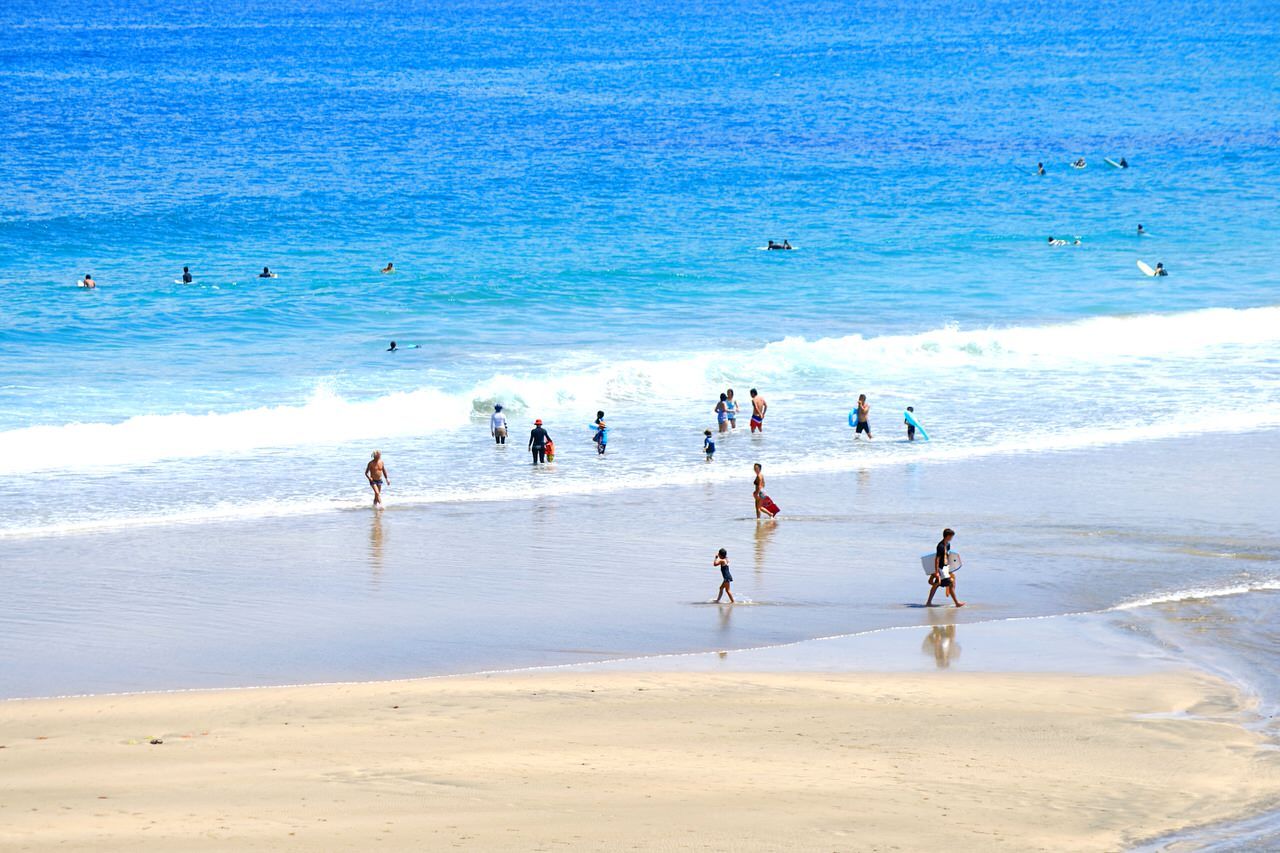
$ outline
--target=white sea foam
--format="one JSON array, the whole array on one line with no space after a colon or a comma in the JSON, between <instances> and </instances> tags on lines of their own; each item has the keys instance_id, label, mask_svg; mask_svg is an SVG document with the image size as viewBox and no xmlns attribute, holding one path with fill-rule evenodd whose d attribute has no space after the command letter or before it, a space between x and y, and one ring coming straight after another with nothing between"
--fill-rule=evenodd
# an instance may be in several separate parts
<instances>
[{"instance_id":1,"label":"white sea foam","mask_svg":"<svg viewBox=\"0 0 1280 853\"><path fill-rule=\"evenodd\" d=\"M1216 587L1192 587L1166 592L1152 594L1121 603L1111 609L1119 611L1131 610L1164 604L1240 595L1256 592L1280 590L1280 579L1274 579L1244 583L1232 584Z\"/></svg>"},{"instance_id":2,"label":"white sea foam","mask_svg":"<svg viewBox=\"0 0 1280 853\"><path fill-rule=\"evenodd\" d=\"M1096 318L1058 325L967 330L949 326L914 335L892 335L865 339L859 335L813 340L787 338L755 349L671 354L649 359L609 360L583 353L524 375L498 373L457 392L427 386L365 399L348 399L321 385L304 404L254 407L232 412L186 412L138 416L114 423L74 423L0 431L0 475L26 473L38 458L41 470L72 470L144 464L158 460L217 457L263 449L328 445L452 431L487 415L493 402L505 402L513 415L557 415L602 405L638 403L670 413L705 408L709 389L755 382L776 398L820 397L859 383L878 383L882 399L890 389L911 396L945 375L955 384L1021 401L1029 423L1054 424L1054 417L1037 406L1062 409L1064 376L1095 384L1106 377L1108 366L1127 371L1120 393L1137 394L1131 383L1184 385L1189 370L1209 385L1226 362L1238 367L1228 389L1240 394L1243 384L1255 395L1250 412L1239 413L1237 400L1198 391L1196 424L1185 427L1125 417L1126 427L1151 437L1188 431L1213 432L1230 428L1216 421L1227 418L1257 427L1272 425L1280 380L1272 366L1280 355L1280 308L1211 309L1179 314ZM1039 440L1059 448L1062 436L1031 434L1018 439L1023 450ZM1118 422L1096 421L1107 442ZM1050 371L1043 386L1033 384L1035 371Z\"/></svg>"}]
</instances>

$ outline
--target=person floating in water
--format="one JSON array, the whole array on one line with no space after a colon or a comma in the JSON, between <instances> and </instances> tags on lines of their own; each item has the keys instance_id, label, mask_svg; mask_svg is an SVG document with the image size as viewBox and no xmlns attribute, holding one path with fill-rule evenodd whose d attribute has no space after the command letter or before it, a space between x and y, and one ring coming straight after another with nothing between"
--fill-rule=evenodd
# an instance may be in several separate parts
<instances>
[{"instance_id":1,"label":"person floating in water","mask_svg":"<svg viewBox=\"0 0 1280 853\"><path fill-rule=\"evenodd\" d=\"M1137 235L1141 236L1145 236L1148 234L1146 233L1143 226L1140 222L1137 226Z\"/></svg>"},{"instance_id":2,"label":"person floating in water","mask_svg":"<svg viewBox=\"0 0 1280 853\"><path fill-rule=\"evenodd\" d=\"M726 549L720 548L713 558L713 567L719 568L722 576L722 580L715 603L720 603L723 596L727 594L730 603L734 603L734 598L730 589L733 578L730 571L729 562Z\"/></svg>"},{"instance_id":3,"label":"person floating in water","mask_svg":"<svg viewBox=\"0 0 1280 853\"><path fill-rule=\"evenodd\" d=\"M788 239L784 238L782 246L782 250L793 250L793 246L790 244Z\"/></svg>"},{"instance_id":4,"label":"person floating in water","mask_svg":"<svg viewBox=\"0 0 1280 853\"><path fill-rule=\"evenodd\" d=\"M1071 164L1074 168L1081 169L1086 168L1086 160L1082 157L1079 158Z\"/></svg>"},{"instance_id":5,"label":"person floating in water","mask_svg":"<svg viewBox=\"0 0 1280 853\"><path fill-rule=\"evenodd\" d=\"M772 250L792 250L794 247L790 244L788 239L784 238L783 243L778 243L771 239L768 242L767 249Z\"/></svg>"},{"instance_id":6,"label":"person floating in water","mask_svg":"<svg viewBox=\"0 0 1280 853\"><path fill-rule=\"evenodd\" d=\"M506 417L503 413L503 406L500 404L495 404L493 413L491 416L490 425L491 435L494 439L497 445L505 445L508 430Z\"/></svg>"},{"instance_id":7,"label":"person floating in water","mask_svg":"<svg viewBox=\"0 0 1280 853\"><path fill-rule=\"evenodd\" d=\"M753 409L753 411L750 421L750 431L753 433L763 431L763 419L767 411L768 406L763 397L758 394L757 390L753 388L749 392Z\"/></svg>"},{"instance_id":8,"label":"person floating in water","mask_svg":"<svg viewBox=\"0 0 1280 853\"><path fill-rule=\"evenodd\" d=\"M738 405L734 398L734 393L733 389L728 389L725 393L725 413L731 430L736 430L736 417L738 410Z\"/></svg>"},{"instance_id":9,"label":"person floating in water","mask_svg":"<svg viewBox=\"0 0 1280 853\"><path fill-rule=\"evenodd\" d=\"M1154 276L1166 276L1168 275L1167 271L1164 267L1162 262L1158 262L1155 267L1154 272Z\"/></svg>"},{"instance_id":10,"label":"person floating in water","mask_svg":"<svg viewBox=\"0 0 1280 853\"><path fill-rule=\"evenodd\" d=\"M727 393L721 393L714 410L716 414L718 426L719 433L727 433L729 429L728 422L728 416Z\"/></svg>"},{"instance_id":11,"label":"person floating in water","mask_svg":"<svg viewBox=\"0 0 1280 853\"><path fill-rule=\"evenodd\" d=\"M594 425L596 432L593 439L597 446L597 451L598 455L604 455L606 450L608 431L607 426L604 420L604 411L598 410Z\"/></svg>"},{"instance_id":12,"label":"person floating in water","mask_svg":"<svg viewBox=\"0 0 1280 853\"><path fill-rule=\"evenodd\" d=\"M1056 239L1051 236L1048 239L1048 246L1064 246L1068 245L1068 241L1060 239Z\"/></svg>"},{"instance_id":13,"label":"person floating in water","mask_svg":"<svg viewBox=\"0 0 1280 853\"><path fill-rule=\"evenodd\" d=\"M276 274L271 271L268 266L264 266L263 271L257 276L260 278L275 278Z\"/></svg>"},{"instance_id":14,"label":"person floating in water","mask_svg":"<svg viewBox=\"0 0 1280 853\"><path fill-rule=\"evenodd\" d=\"M183 266L183 272L181 277L182 283L189 284L193 282L193 277L189 270L188 266Z\"/></svg>"},{"instance_id":15,"label":"person floating in water","mask_svg":"<svg viewBox=\"0 0 1280 853\"><path fill-rule=\"evenodd\" d=\"M398 346L396 341L392 340L386 351L389 352L397 352L406 349L416 349L420 348L420 345L414 344L403 346Z\"/></svg>"},{"instance_id":16,"label":"person floating in water","mask_svg":"<svg viewBox=\"0 0 1280 853\"><path fill-rule=\"evenodd\" d=\"M389 274L395 272L394 264L392 262L388 262L388 263L385 267L381 269L381 274Z\"/></svg>"},{"instance_id":17,"label":"person floating in water","mask_svg":"<svg viewBox=\"0 0 1280 853\"><path fill-rule=\"evenodd\" d=\"M945 528L942 539L936 546L934 561L934 570L929 579L931 590L926 602L926 607L931 606L934 596L939 588L944 589L944 596L951 597L956 607L962 607L966 604L958 600L956 593L956 585L955 578L950 569L949 564L951 541L955 534L951 528Z\"/></svg>"},{"instance_id":18,"label":"person floating in water","mask_svg":"<svg viewBox=\"0 0 1280 853\"><path fill-rule=\"evenodd\" d=\"M716 445L712 438L712 432L709 428L704 431L704 439L703 448L706 461L711 462L716 451Z\"/></svg>"},{"instance_id":19,"label":"person floating in water","mask_svg":"<svg viewBox=\"0 0 1280 853\"><path fill-rule=\"evenodd\" d=\"M550 439L548 432L543 427L542 419L536 419L528 443L528 449L531 453L533 464L547 463L547 445Z\"/></svg>"},{"instance_id":20,"label":"person floating in water","mask_svg":"<svg viewBox=\"0 0 1280 853\"><path fill-rule=\"evenodd\" d=\"M389 476L379 450L375 450L372 455L371 460L366 466L365 475L373 492L373 507L378 508L382 507L381 491L384 484L389 485Z\"/></svg>"},{"instance_id":21,"label":"person floating in water","mask_svg":"<svg viewBox=\"0 0 1280 853\"><path fill-rule=\"evenodd\" d=\"M78 284L78 286L91 289L96 288L96 283L90 274L86 273Z\"/></svg>"},{"instance_id":22,"label":"person floating in water","mask_svg":"<svg viewBox=\"0 0 1280 853\"><path fill-rule=\"evenodd\" d=\"M860 394L858 400L856 408L855 431L855 437L865 432L868 440L872 440L873 437L869 425L869 412L870 408L865 394Z\"/></svg>"},{"instance_id":23,"label":"person floating in water","mask_svg":"<svg viewBox=\"0 0 1280 853\"><path fill-rule=\"evenodd\" d=\"M1037 162L1037 170L1036 174L1039 176L1044 176L1046 173L1042 162Z\"/></svg>"},{"instance_id":24,"label":"person floating in water","mask_svg":"<svg viewBox=\"0 0 1280 853\"><path fill-rule=\"evenodd\" d=\"M1129 165L1124 157L1121 157L1119 161L1119 166L1123 169L1128 169Z\"/></svg>"},{"instance_id":25,"label":"person floating in water","mask_svg":"<svg viewBox=\"0 0 1280 853\"><path fill-rule=\"evenodd\" d=\"M392 340L386 352L394 352L398 351L397 342Z\"/></svg>"},{"instance_id":26,"label":"person floating in water","mask_svg":"<svg viewBox=\"0 0 1280 853\"><path fill-rule=\"evenodd\" d=\"M916 427L908 420L904 419L904 423L907 427L907 435L908 441L914 441L915 439ZM913 406L908 406L905 411L913 415L914 411Z\"/></svg>"}]
</instances>

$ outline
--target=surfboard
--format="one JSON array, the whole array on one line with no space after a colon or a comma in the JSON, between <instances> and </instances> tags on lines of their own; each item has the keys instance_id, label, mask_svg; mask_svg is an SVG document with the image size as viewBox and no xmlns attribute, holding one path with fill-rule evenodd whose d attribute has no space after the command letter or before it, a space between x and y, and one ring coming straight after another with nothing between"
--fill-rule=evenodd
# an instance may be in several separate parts
<instances>
[{"instance_id":1,"label":"surfboard","mask_svg":"<svg viewBox=\"0 0 1280 853\"><path fill-rule=\"evenodd\" d=\"M96 288L96 282L91 286L86 284L84 280L82 279L76 281L76 286L80 288L92 289Z\"/></svg>"},{"instance_id":2,"label":"surfboard","mask_svg":"<svg viewBox=\"0 0 1280 853\"><path fill-rule=\"evenodd\" d=\"M851 409L848 415L848 425L852 428L856 429L857 421L857 409Z\"/></svg>"},{"instance_id":3,"label":"surfboard","mask_svg":"<svg viewBox=\"0 0 1280 853\"><path fill-rule=\"evenodd\" d=\"M1139 269L1147 276L1155 276L1156 274L1155 270L1143 261L1140 260L1136 262Z\"/></svg>"},{"instance_id":4,"label":"surfboard","mask_svg":"<svg viewBox=\"0 0 1280 853\"><path fill-rule=\"evenodd\" d=\"M184 284L193 285L197 283L194 280L190 282L185 282L180 279L175 279L174 282L176 284Z\"/></svg>"},{"instance_id":5,"label":"surfboard","mask_svg":"<svg viewBox=\"0 0 1280 853\"><path fill-rule=\"evenodd\" d=\"M912 412L904 412L904 420L910 425L915 427L918 436L924 441L929 441L930 439L928 433L924 428L913 416Z\"/></svg>"},{"instance_id":6,"label":"surfboard","mask_svg":"<svg viewBox=\"0 0 1280 853\"><path fill-rule=\"evenodd\" d=\"M921 556L921 560L922 566L926 575L932 575L934 571L935 552ZM963 565L959 554L955 552L950 552L948 559L948 568L953 573L959 570Z\"/></svg>"},{"instance_id":7,"label":"surfboard","mask_svg":"<svg viewBox=\"0 0 1280 853\"><path fill-rule=\"evenodd\" d=\"M1109 158L1104 158L1104 162L1118 169L1122 169L1126 167L1119 163Z\"/></svg>"}]
</instances>

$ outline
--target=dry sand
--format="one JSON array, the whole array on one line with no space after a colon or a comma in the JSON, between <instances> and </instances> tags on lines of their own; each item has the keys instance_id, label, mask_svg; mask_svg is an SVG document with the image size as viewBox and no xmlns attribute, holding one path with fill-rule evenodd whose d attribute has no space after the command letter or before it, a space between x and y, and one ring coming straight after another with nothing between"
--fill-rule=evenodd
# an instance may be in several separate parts
<instances>
[{"instance_id":1,"label":"dry sand","mask_svg":"<svg viewBox=\"0 0 1280 853\"><path fill-rule=\"evenodd\" d=\"M947 673L926 675L621 673L586 670L373 684L0 702L0 847L7 849L138 850L599 849L762 850L1107 850L1175 828L1233 817L1274 802L1280 793L1280 756L1235 722L1240 698L1225 684L1196 673L1112 676Z\"/></svg>"}]
</instances>

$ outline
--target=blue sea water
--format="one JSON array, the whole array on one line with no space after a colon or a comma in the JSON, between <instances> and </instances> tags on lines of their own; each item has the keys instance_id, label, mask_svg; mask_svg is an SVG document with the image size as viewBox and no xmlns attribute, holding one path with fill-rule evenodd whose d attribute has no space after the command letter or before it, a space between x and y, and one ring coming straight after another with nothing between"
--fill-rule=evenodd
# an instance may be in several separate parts
<instances>
[{"instance_id":1,"label":"blue sea water","mask_svg":"<svg viewBox=\"0 0 1280 853\"><path fill-rule=\"evenodd\" d=\"M1134 428L1204 431L1280 424L1276 282L1280 67L1272 50L1279 14L1273 4L1109 3L1081 15L1046 15L1015 4L457 3L262 3L243 10L218 4L10 2L0 12L0 527L6 535L217 514L292 512L364 500L359 470L374 444L395 460L401 501L494 496L484 420L494 402L506 402L517 438L535 416L585 457L590 443L567 441L603 407L613 426L610 484L705 478L697 450L719 390L758 385L772 405L770 464L802 468L815 442L860 465L839 428L856 393L869 392L881 431L898 435L896 409L911 403L938 440L915 456L1131 439ZM502 494L599 488L599 471L563 470L555 483L531 483L513 455ZM1136 260L1167 265L1167 279L1142 277ZM786 237L798 252L760 252L766 240ZM1046 235L1081 237L1082 245L1050 249ZM86 271L100 283L92 293L74 287ZM1120 172L1102 161L1123 155L1133 167ZM387 354L388 340L421 348ZM197 283L175 284L187 264ZM288 481L263 475L286 464Z\"/></svg>"},{"instance_id":2,"label":"blue sea water","mask_svg":"<svg viewBox=\"0 0 1280 853\"><path fill-rule=\"evenodd\" d=\"M1009 488L980 498L1038 507L1036 518L991 517L1012 579L1055 514L1051 464L1032 488L1010 475L1006 460L1136 444L1131 468L1108 459L1118 488L1071 499L1082 530L1136 516L1142 557L1105 539L1086 556L1109 567L1096 586L1029 591L1003 615L1161 599L1170 589L1274 591L1264 500L1230 514L1180 504L1163 513L1211 544L1186 545L1203 575L1170 581L1128 569L1182 534L1153 517L1150 490L1166 488L1179 442L1199 449L1196 499L1246 466L1247 447L1214 469L1215 436L1254 431L1271 448L1280 422L1280 145L1280 11L1274 3L1110 2L1060 14L1009 3L314 3L16 2L0 6L0 593L20 605L1 623L26 679L8 692L262 682L366 673L389 675L546 661L540 642L619 654L697 647L701 634L663 634L681 555L703 546L691 530L662 545L663 573L642 593L647 628L603 644L595 598L574 605L575 634L536 637L546 615L495 595L504 531L474 530L468 507L514 505L524 549L572 562L578 543L539 544L541 504L559 499L586 518L579 495L618 495L601 513L638 554L684 510L653 495L684 494L700 516L732 526L750 507L720 502L718 483L744 490L754 460L775 477L887 471L863 490L894 515L826 519L877 543L877 559L894 560L928 491L910 493L915 466L964 462L976 482L1000 475ZM837 601L735 619L744 644L895 623L902 609L868 610L858 596L895 588L851 576L827 590ZM450 553L440 579L389 575L400 599L379 604L382 581L348 575L353 510L370 502L361 469L377 447L391 470L388 519L356 534L372 565L414 563L428 543ZM764 436L727 435L709 466L700 451L719 391L757 387L771 404ZM151 671L85 654L70 625L90 614L117 649L187 638L189 659ZM561 451L553 469L532 471L522 445L533 418L544 418ZM247 657L202 664L227 636L187 633L211 612L235 627ZM823 532L820 547L783 527L784 550L823 568L841 533ZM449 652L486 607L511 635ZM876 441L855 443L844 419L859 392L869 395ZM507 405L514 444L495 450L486 423L494 403ZM911 404L934 440L906 444L899 413ZM596 458L588 425L603 408L610 425L609 454ZM777 595L821 597L822 577L798 574ZM368 637L366 654L320 647L333 635ZM386 635L351 627L353 599ZM559 575L544 582L567 600L579 584ZM771 547L767 531L754 540L759 578ZM463 537L478 537L479 566L459 554ZM1166 264L1168 278L1143 277L1136 261ZM612 585L610 558L589 577ZM260 529L260 516L306 518ZM440 622L417 623L428 600ZM796 252L761 250L786 237ZM387 653L410 630L416 645ZM1050 234L1082 242L1050 248Z\"/></svg>"}]
</instances>

